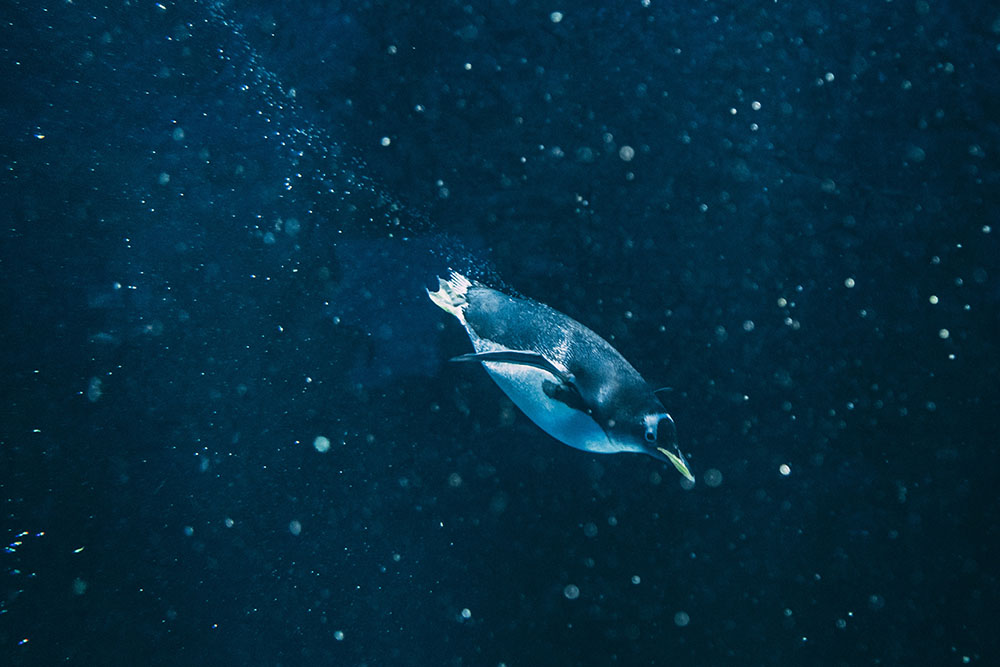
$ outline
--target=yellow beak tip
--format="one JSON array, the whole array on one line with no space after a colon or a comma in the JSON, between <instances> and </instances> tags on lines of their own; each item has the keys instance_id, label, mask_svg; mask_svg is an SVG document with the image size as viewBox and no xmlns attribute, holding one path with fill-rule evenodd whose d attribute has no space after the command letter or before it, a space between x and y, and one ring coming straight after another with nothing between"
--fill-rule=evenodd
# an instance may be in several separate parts
<instances>
[{"instance_id":1,"label":"yellow beak tip","mask_svg":"<svg viewBox=\"0 0 1000 667\"><path fill-rule=\"evenodd\" d=\"M681 457L663 448L656 448L666 456L678 471L690 482L694 483L695 479L685 462Z\"/></svg>"}]
</instances>

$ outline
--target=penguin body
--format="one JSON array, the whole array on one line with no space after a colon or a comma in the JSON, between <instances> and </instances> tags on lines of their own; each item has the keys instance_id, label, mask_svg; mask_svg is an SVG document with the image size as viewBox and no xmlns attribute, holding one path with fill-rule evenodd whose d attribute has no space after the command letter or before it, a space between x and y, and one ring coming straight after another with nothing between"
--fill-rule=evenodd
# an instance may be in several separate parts
<instances>
[{"instance_id":1,"label":"penguin body","mask_svg":"<svg viewBox=\"0 0 1000 667\"><path fill-rule=\"evenodd\" d=\"M643 378L608 342L580 323L542 303L507 295L453 272L448 280L440 279L438 291L427 293L435 304L456 317L465 327L476 352L456 357L453 361L479 361L496 383L527 416L550 435L572 447L596 453L641 452L673 464L688 480L694 480L677 445L673 420Z\"/></svg>"}]
</instances>

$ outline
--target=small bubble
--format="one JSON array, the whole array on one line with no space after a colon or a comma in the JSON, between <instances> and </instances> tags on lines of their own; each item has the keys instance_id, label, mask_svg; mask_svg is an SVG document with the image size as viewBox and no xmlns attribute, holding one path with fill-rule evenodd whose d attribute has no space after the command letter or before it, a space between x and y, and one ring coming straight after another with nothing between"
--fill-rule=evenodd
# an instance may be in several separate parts
<instances>
[{"instance_id":1,"label":"small bubble","mask_svg":"<svg viewBox=\"0 0 1000 667\"><path fill-rule=\"evenodd\" d=\"M550 20L554 23L560 23L563 19L563 12L555 11L550 14Z\"/></svg>"},{"instance_id":2,"label":"small bubble","mask_svg":"<svg viewBox=\"0 0 1000 667\"><path fill-rule=\"evenodd\" d=\"M390 145L391 144L391 140L389 136L385 136L381 138L380 142L381 146L386 147Z\"/></svg>"},{"instance_id":3,"label":"small bubble","mask_svg":"<svg viewBox=\"0 0 1000 667\"><path fill-rule=\"evenodd\" d=\"M570 584L564 587L563 593L566 598L570 600L574 600L578 598L580 594L579 588L576 585Z\"/></svg>"},{"instance_id":4,"label":"small bubble","mask_svg":"<svg viewBox=\"0 0 1000 667\"><path fill-rule=\"evenodd\" d=\"M855 287L855 282L854 278L850 277L848 277L844 282L845 287L850 288L848 289Z\"/></svg>"},{"instance_id":5,"label":"small bubble","mask_svg":"<svg viewBox=\"0 0 1000 667\"><path fill-rule=\"evenodd\" d=\"M191 526L185 526L183 530L184 534L189 537L193 536L194 532L194 528Z\"/></svg>"},{"instance_id":6,"label":"small bubble","mask_svg":"<svg viewBox=\"0 0 1000 667\"><path fill-rule=\"evenodd\" d=\"M301 531L302 531L302 527L301 523L297 520L292 520L289 524L289 530L291 534L296 536L300 535Z\"/></svg>"},{"instance_id":7,"label":"small bubble","mask_svg":"<svg viewBox=\"0 0 1000 667\"><path fill-rule=\"evenodd\" d=\"M939 304L939 298L935 295L931 295L928 300L930 304L935 305Z\"/></svg>"},{"instance_id":8,"label":"small bubble","mask_svg":"<svg viewBox=\"0 0 1000 667\"><path fill-rule=\"evenodd\" d=\"M942 340L947 339L950 337L950 333L948 329L944 328L943 328L939 330L938 335Z\"/></svg>"},{"instance_id":9,"label":"small bubble","mask_svg":"<svg viewBox=\"0 0 1000 667\"><path fill-rule=\"evenodd\" d=\"M619 152L619 156L622 161L628 162L632 160L635 156L635 152L633 148L629 145L625 145L620 148Z\"/></svg>"},{"instance_id":10,"label":"small bubble","mask_svg":"<svg viewBox=\"0 0 1000 667\"><path fill-rule=\"evenodd\" d=\"M331 445L330 441L327 437L320 435L315 438L313 445L317 452L324 453L329 451Z\"/></svg>"},{"instance_id":11,"label":"small bubble","mask_svg":"<svg viewBox=\"0 0 1000 667\"><path fill-rule=\"evenodd\" d=\"M690 621L690 617L687 613L683 611L678 611L674 616L674 623L679 627L684 627L688 625Z\"/></svg>"},{"instance_id":12,"label":"small bubble","mask_svg":"<svg viewBox=\"0 0 1000 667\"><path fill-rule=\"evenodd\" d=\"M703 478L706 485L712 488L715 488L721 485L723 478L722 474L718 469L712 468L705 471Z\"/></svg>"},{"instance_id":13,"label":"small bubble","mask_svg":"<svg viewBox=\"0 0 1000 667\"><path fill-rule=\"evenodd\" d=\"M641 583L641 579L639 575L633 575L631 578L631 582L633 585L637 585Z\"/></svg>"},{"instance_id":14,"label":"small bubble","mask_svg":"<svg viewBox=\"0 0 1000 667\"><path fill-rule=\"evenodd\" d=\"M344 635L343 631L337 630L334 634L334 638L338 641L343 641L344 637Z\"/></svg>"},{"instance_id":15,"label":"small bubble","mask_svg":"<svg viewBox=\"0 0 1000 667\"><path fill-rule=\"evenodd\" d=\"M453 473L449 475L448 481L449 487L456 488L462 485L462 477L457 473Z\"/></svg>"},{"instance_id":16,"label":"small bubble","mask_svg":"<svg viewBox=\"0 0 1000 667\"><path fill-rule=\"evenodd\" d=\"M461 611L461 616L463 619L467 619L471 618L472 614L470 609L464 607Z\"/></svg>"},{"instance_id":17,"label":"small bubble","mask_svg":"<svg viewBox=\"0 0 1000 667\"><path fill-rule=\"evenodd\" d=\"M781 464L779 467L779 471L782 476L788 476L790 473L790 466L787 464Z\"/></svg>"}]
</instances>

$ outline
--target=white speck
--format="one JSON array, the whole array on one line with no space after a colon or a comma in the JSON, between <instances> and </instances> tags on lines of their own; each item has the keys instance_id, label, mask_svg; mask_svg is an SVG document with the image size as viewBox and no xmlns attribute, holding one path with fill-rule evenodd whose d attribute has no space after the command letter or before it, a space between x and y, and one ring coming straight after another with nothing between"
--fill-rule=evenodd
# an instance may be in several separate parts
<instances>
[{"instance_id":1,"label":"white speck","mask_svg":"<svg viewBox=\"0 0 1000 667\"><path fill-rule=\"evenodd\" d=\"M675 614L674 619L674 623L679 627L684 627L688 625L690 621L690 617L685 611L680 611Z\"/></svg>"},{"instance_id":2,"label":"white speck","mask_svg":"<svg viewBox=\"0 0 1000 667\"><path fill-rule=\"evenodd\" d=\"M756 111L760 110L761 108L761 103L758 101L753 101L751 104L751 108Z\"/></svg>"},{"instance_id":3,"label":"white speck","mask_svg":"<svg viewBox=\"0 0 1000 667\"><path fill-rule=\"evenodd\" d=\"M844 282L845 287L849 288L849 289L854 287L856 283L855 282L854 278L850 277L848 277Z\"/></svg>"},{"instance_id":4,"label":"white speck","mask_svg":"<svg viewBox=\"0 0 1000 667\"><path fill-rule=\"evenodd\" d=\"M755 326L754 322L751 320L747 320L743 322L742 328L746 332L750 332L754 330Z\"/></svg>"},{"instance_id":5,"label":"white speck","mask_svg":"<svg viewBox=\"0 0 1000 667\"><path fill-rule=\"evenodd\" d=\"M471 618L472 614L470 609L466 608L465 608L461 610L461 616L463 619L467 619Z\"/></svg>"},{"instance_id":6,"label":"white speck","mask_svg":"<svg viewBox=\"0 0 1000 667\"><path fill-rule=\"evenodd\" d=\"M570 600L574 600L578 598L580 594L579 588L576 585L570 584L564 587L563 593L566 598Z\"/></svg>"},{"instance_id":7,"label":"white speck","mask_svg":"<svg viewBox=\"0 0 1000 667\"><path fill-rule=\"evenodd\" d=\"M329 451L331 445L330 441L327 437L320 435L315 438L313 445L317 452L324 453Z\"/></svg>"},{"instance_id":8,"label":"white speck","mask_svg":"<svg viewBox=\"0 0 1000 667\"><path fill-rule=\"evenodd\" d=\"M948 329L944 328L943 328L938 331L939 338L943 339L947 339L950 337L950 333Z\"/></svg>"},{"instance_id":9,"label":"white speck","mask_svg":"<svg viewBox=\"0 0 1000 667\"><path fill-rule=\"evenodd\" d=\"M302 527L301 523L297 520L292 520L289 524L289 530L291 534L296 536L300 535L301 531L302 531Z\"/></svg>"},{"instance_id":10,"label":"white speck","mask_svg":"<svg viewBox=\"0 0 1000 667\"><path fill-rule=\"evenodd\" d=\"M338 630L334 632L334 638L338 641L343 641L344 637L344 633L342 631Z\"/></svg>"},{"instance_id":11,"label":"white speck","mask_svg":"<svg viewBox=\"0 0 1000 667\"><path fill-rule=\"evenodd\" d=\"M939 298L935 295L931 295L928 300L930 304L935 305L939 304Z\"/></svg>"},{"instance_id":12,"label":"white speck","mask_svg":"<svg viewBox=\"0 0 1000 667\"><path fill-rule=\"evenodd\" d=\"M554 23L558 23L562 21L563 17L563 12L555 11L550 14L550 20Z\"/></svg>"},{"instance_id":13,"label":"white speck","mask_svg":"<svg viewBox=\"0 0 1000 667\"><path fill-rule=\"evenodd\" d=\"M833 73L831 72L827 72L824 77L824 78L826 82L830 82L834 81L835 77Z\"/></svg>"},{"instance_id":14,"label":"white speck","mask_svg":"<svg viewBox=\"0 0 1000 667\"><path fill-rule=\"evenodd\" d=\"M467 61L464 65L464 69L469 72L472 68L472 64L468 62Z\"/></svg>"},{"instance_id":15,"label":"white speck","mask_svg":"<svg viewBox=\"0 0 1000 667\"><path fill-rule=\"evenodd\" d=\"M790 466L787 464L781 464L779 467L779 471L782 476L788 476L790 473Z\"/></svg>"},{"instance_id":16,"label":"white speck","mask_svg":"<svg viewBox=\"0 0 1000 667\"><path fill-rule=\"evenodd\" d=\"M634 157L635 153L634 149L630 145L625 145L620 148L619 152L619 156L621 160L627 162L631 161Z\"/></svg>"},{"instance_id":17,"label":"white speck","mask_svg":"<svg viewBox=\"0 0 1000 667\"><path fill-rule=\"evenodd\" d=\"M381 138L380 142L381 146L386 147L390 145L391 144L391 140L389 136L385 136Z\"/></svg>"}]
</instances>

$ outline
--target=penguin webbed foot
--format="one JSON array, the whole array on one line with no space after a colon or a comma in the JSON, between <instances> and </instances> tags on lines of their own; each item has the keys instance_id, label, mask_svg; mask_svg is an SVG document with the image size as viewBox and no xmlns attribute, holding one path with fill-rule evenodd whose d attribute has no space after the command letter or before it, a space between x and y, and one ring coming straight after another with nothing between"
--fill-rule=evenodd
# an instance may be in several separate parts
<instances>
[{"instance_id":1,"label":"penguin webbed foot","mask_svg":"<svg viewBox=\"0 0 1000 667\"><path fill-rule=\"evenodd\" d=\"M575 410L591 415L593 411L586 404L575 385L567 383L558 383L548 380L544 380L542 386L543 392L550 398L560 402Z\"/></svg>"}]
</instances>

